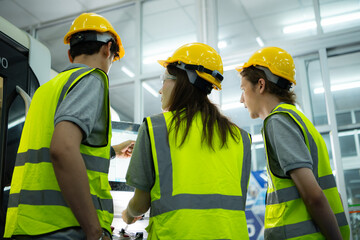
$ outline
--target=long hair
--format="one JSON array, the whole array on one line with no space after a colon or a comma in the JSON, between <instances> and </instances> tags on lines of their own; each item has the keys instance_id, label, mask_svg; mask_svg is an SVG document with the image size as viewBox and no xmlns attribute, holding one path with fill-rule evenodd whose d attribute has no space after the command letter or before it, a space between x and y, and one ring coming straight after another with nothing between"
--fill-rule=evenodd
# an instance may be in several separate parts
<instances>
[{"instance_id":1,"label":"long hair","mask_svg":"<svg viewBox=\"0 0 360 240\"><path fill-rule=\"evenodd\" d=\"M242 72L240 73L242 77L246 77L249 82L254 86L257 84L259 79L262 78L266 81L265 87L265 91L269 92L268 93L276 95L280 101L289 104L295 105L296 101L296 94L292 91L285 89L283 89L278 86L274 83L268 80L264 71L261 70L254 67L253 65L242 70Z\"/></svg>"},{"instance_id":2,"label":"long hair","mask_svg":"<svg viewBox=\"0 0 360 240\"><path fill-rule=\"evenodd\" d=\"M186 121L186 126L184 134L179 147L184 143L189 132L193 118L199 112L201 113L203 128L201 139L202 143L206 143L210 148L214 150L213 137L214 139L214 131L218 128L221 140L221 147L226 146L228 132L236 142L240 142L240 135L238 131L236 131L237 126L226 117L220 113L219 109L208 99L207 94L191 84L185 71L177 68L170 63L167 67L168 72L172 75L176 76L176 82L170 100L170 106L168 110L173 112L174 116L170 124L170 130L174 125L175 135L176 139L177 139L181 124Z\"/></svg>"}]
</instances>

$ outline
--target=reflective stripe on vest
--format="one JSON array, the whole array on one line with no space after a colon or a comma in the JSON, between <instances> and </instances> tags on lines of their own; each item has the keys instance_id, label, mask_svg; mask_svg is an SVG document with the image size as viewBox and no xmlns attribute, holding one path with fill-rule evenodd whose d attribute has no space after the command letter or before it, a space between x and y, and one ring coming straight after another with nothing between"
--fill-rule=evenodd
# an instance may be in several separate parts
<instances>
[{"instance_id":1,"label":"reflective stripe on vest","mask_svg":"<svg viewBox=\"0 0 360 240\"><path fill-rule=\"evenodd\" d=\"M272 234L271 235L271 239L284 239L284 234L286 231L286 238L304 237L304 235L307 235L317 233L321 231L314 225L313 220L308 220L306 221L305 221L293 224L289 224L284 226L277 227L265 229L264 236ZM335 214L339 227L346 226L347 222L346 217L344 212L336 214Z\"/></svg>"},{"instance_id":2,"label":"reflective stripe on vest","mask_svg":"<svg viewBox=\"0 0 360 240\"><path fill-rule=\"evenodd\" d=\"M11 194L9 197L9 203L8 207L18 207L18 205L11 205L20 201L20 195L21 197L21 204L36 205L49 205L69 207L65 201L63 197L61 192L54 190L21 190L21 193ZM91 195L96 210L104 210L109 212L113 212L113 203L112 199L101 199L94 195Z\"/></svg>"},{"instance_id":3,"label":"reflective stripe on vest","mask_svg":"<svg viewBox=\"0 0 360 240\"><path fill-rule=\"evenodd\" d=\"M241 181L242 187L242 196L229 196L218 194L178 194L172 197L173 187L173 174L172 163L169 144L167 140L168 134L165 119L163 114L150 117L153 130L157 158L159 171L160 186L161 198L157 200L152 201L151 206L151 211L150 216L152 217L175 210L184 209L212 209L219 208L231 210L239 210L244 211L245 207L247 187L247 181ZM250 161L244 161L245 166L242 169L242 179L249 179L250 167ZM242 130L241 133L245 150L250 148L250 142L248 134ZM243 156L245 158L250 156Z\"/></svg>"},{"instance_id":4,"label":"reflective stripe on vest","mask_svg":"<svg viewBox=\"0 0 360 240\"><path fill-rule=\"evenodd\" d=\"M50 150L47 148L42 148L38 150L29 149L27 152L20 153L17 155L17 159L15 165L16 166L22 166L26 164L24 163L31 163L35 164L45 162L51 163L50 154ZM104 173L108 173L109 165L105 162L108 162L107 159L95 156L85 154L81 154L82 156L87 170L95 171Z\"/></svg>"},{"instance_id":5,"label":"reflective stripe on vest","mask_svg":"<svg viewBox=\"0 0 360 240\"><path fill-rule=\"evenodd\" d=\"M268 214L273 214L274 211L280 214L276 217L270 216L265 216L265 238L270 239L283 239L299 237L304 237L312 233L317 240L317 238L314 234L320 234L319 237L324 237L319 233L320 231L311 219L310 215L307 211L304 203L296 187L291 178L279 178L272 174L269 163L268 154L266 154L268 163L268 173L270 184L268 184L268 190L266 204L266 209ZM281 104L271 112L269 116L279 112L288 114L294 121L298 125L301 130L313 162L313 173L319 185L328 199L332 199L336 211L334 212L338 222L341 231L344 237L348 234L346 228L348 225L345 214L343 210L336 186L335 178L332 174L328 157L324 155L324 148L326 149L325 143L319 140L322 136L315 135L318 139L322 151L320 156L318 146L314 138L310 132L304 120L293 105ZM264 136L265 150L266 148L266 139L265 134L266 120L265 118L263 132ZM294 220L294 216L289 216L286 212L292 213L296 212L296 219ZM319 176L319 167L321 167L322 171L323 176ZM292 222L299 221L294 223L288 222L287 218L292 218ZM304 209L303 213L296 211L298 209ZM320 161L323 166L318 166ZM279 218L285 218L281 220L275 220ZM319 157L325 158L319 160ZM318 134L316 131L314 134ZM274 220L269 219L274 218Z\"/></svg>"}]
</instances>

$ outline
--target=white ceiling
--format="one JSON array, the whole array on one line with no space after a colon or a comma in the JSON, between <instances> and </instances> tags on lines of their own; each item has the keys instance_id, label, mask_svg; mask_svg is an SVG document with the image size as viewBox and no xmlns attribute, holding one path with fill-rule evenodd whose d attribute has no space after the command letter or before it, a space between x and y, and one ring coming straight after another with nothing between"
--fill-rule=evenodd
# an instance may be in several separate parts
<instances>
[{"instance_id":1,"label":"white ceiling","mask_svg":"<svg viewBox=\"0 0 360 240\"><path fill-rule=\"evenodd\" d=\"M292 34L283 34L283 28L288 25L302 23L316 20L316 12L322 20L350 13L360 15L360 0L319 0L318 12L315 0L217 0L216 5L219 41L226 41L227 47L219 50L225 66L243 63L259 46L255 39L260 36L266 46L273 45L279 46L287 50L295 56L313 53L320 47L326 47L331 48L339 45L360 44L360 18L354 21L326 26L320 29L312 29ZM0 0L0 15L16 26L31 33L36 32L36 37L49 48L52 58L52 68L57 71L61 71L68 63L67 56L67 46L63 44L63 37L69 29L72 20L83 12L96 12L106 17L112 24L121 37L125 48L126 55L121 61L113 64L110 74L110 91L112 104L115 110L119 113L122 120L133 121L134 109L134 86L132 78L126 75L120 68L125 67L135 73L137 68L136 57L136 48L139 41L137 33L135 1L121 0ZM165 58L180 45L190 42L197 41L199 29L200 0L143 0L141 39L143 46L142 52L143 62L141 69L142 77L150 76L148 84L156 90L160 89L160 82L156 78L163 68L155 62L151 62L152 58ZM238 79L232 74L226 74L228 82L224 86L223 101L228 102L238 99ZM144 91L144 116L160 111L160 99ZM338 70L341 74L345 71Z\"/></svg>"}]
</instances>

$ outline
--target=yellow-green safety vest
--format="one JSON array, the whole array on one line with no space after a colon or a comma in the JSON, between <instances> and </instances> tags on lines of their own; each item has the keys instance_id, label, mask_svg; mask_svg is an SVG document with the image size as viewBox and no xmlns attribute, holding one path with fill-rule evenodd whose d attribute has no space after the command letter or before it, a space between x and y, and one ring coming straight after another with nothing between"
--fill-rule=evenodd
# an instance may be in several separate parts
<instances>
[{"instance_id":1,"label":"yellow-green safety vest","mask_svg":"<svg viewBox=\"0 0 360 240\"><path fill-rule=\"evenodd\" d=\"M64 200L54 173L49 151L54 128L54 118L56 110L67 95L70 89L84 77L90 74L94 74L104 81L104 94L108 121L107 128L108 142L102 146L92 146L80 145L80 151L86 166L91 196L98 215L101 226L111 232L110 226L113 219L113 202L110 193L111 188L108 181L111 135L111 122L109 106L108 81L107 74L98 69L84 67L72 69L62 72L39 88L34 95L24 126L17 155L11 186L4 237L10 237L14 235L39 235L70 227L80 226L72 211Z\"/></svg>"},{"instance_id":2,"label":"yellow-green safety vest","mask_svg":"<svg viewBox=\"0 0 360 240\"><path fill-rule=\"evenodd\" d=\"M182 124L176 139L174 129L170 129L170 122L173 117L173 112L165 112L165 113L146 118L146 122L148 127L155 173L155 182L151 192L151 204L149 225L146 229L149 234L149 239L249 239L245 213L245 208L251 161L251 142L250 135L243 130L235 129L241 137L239 143L235 142L228 133L227 140L227 147L221 147L219 133L214 130L214 144L215 152L201 141L203 127L201 114L197 113L194 118L186 140L180 148L179 142L182 138L186 124Z\"/></svg>"},{"instance_id":3,"label":"yellow-green safety vest","mask_svg":"<svg viewBox=\"0 0 360 240\"><path fill-rule=\"evenodd\" d=\"M306 206L291 178L281 178L274 175L270 169L268 153L267 155L267 161L268 184L265 217L265 231L264 233L265 239L290 239L294 240L299 239L325 239L325 238L313 221L309 212L307 211ZM322 137L311 122L293 105L287 104L279 104L269 115L264 121L263 135L266 150L266 136L265 132L266 123L270 116L277 114L285 114L292 118L301 130L305 140L305 143L310 153L313 164L313 173L319 185L322 189L334 213L341 231L343 239L349 239L350 235L350 231L336 184L332 171L326 146Z\"/></svg>"}]
</instances>

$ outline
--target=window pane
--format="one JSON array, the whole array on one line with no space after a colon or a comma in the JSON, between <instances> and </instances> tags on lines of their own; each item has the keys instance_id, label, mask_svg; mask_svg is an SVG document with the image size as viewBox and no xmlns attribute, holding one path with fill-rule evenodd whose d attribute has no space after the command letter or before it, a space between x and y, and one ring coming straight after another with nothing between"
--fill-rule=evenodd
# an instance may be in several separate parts
<instances>
[{"instance_id":1,"label":"window pane","mask_svg":"<svg viewBox=\"0 0 360 240\"><path fill-rule=\"evenodd\" d=\"M337 113L336 115L337 125L340 126L348 125L352 123L351 112L346 112L342 113Z\"/></svg>"},{"instance_id":2,"label":"window pane","mask_svg":"<svg viewBox=\"0 0 360 240\"><path fill-rule=\"evenodd\" d=\"M124 48L125 52L125 56L119 61L114 62L111 68L109 73L109 77L110 85L122 83L132 81L135 73L136 59L135 52L137 46L135 40L136 36L136 32L135 5L131 5L126 7L107 12L102 15L110 21L114 28L121 38ZM125 99L122 100L125 101Z\"/></svg>"},{"instance_id":3,"label":"window pane","mask_svg":"<svg viewBox=\"0 0 360 240\"><path fill-rule=\"evenodd\" d=\"M360 110L356 111L355 112L355 117L356 123L360 123Z\"/></svg>"},{"instance_id":4,"label":"window pane","mask_svg":"<svg viewBox=\"0 0 360 240\"><path fill-rule=\"evenodd\" d=\"M332 57L328 58L329 71L330 75L331 90L334 101L335 111L339 118L338 126L352 123L351 114L352 111L358 111L360 108L360 52L354 52L356 53L345 54Z\"/></svg>"},{"instance_id":5,"label":"window pane","mask_svg":"<svg viewBox=\"0 0 360 240\"><path fill-rule=\"evenodd\" d=\"M111 107L118 113L120 120L121 121L125 121L134 122L134 83L130 83L126 84L118 85L117 86L110 88L110 97Z\"/></svg>"},{"instance_id":6,"label":"window pane","mask_svg":"<svg viewBox=\"0 0 360 240\"><path fill-rule=\"evenodd\" d=\"M157 62L157 60L167 59L179 47L184 44L194 42L196 41L197 18L196 5L195 0L178 1L159 0L155 1L145 1L143 4L142 27L142 42L143 46L142 57L142 73L156 72L162 70L162 68Z\"/></svg>"},{"instance_id":7,"label":"window pane","mask_svg":"<svg viewBox=\"0 0 360 240\"><path fill-rule=\"evenodd\" d=\"M309 89L312 107L313 117L313 123L316 125L324 125L328 124L327 114L326 109L325 97L324 92L323 85L319 60L316 60L308 62L308 66L307 71L309 83Z\"/></svg>"},{"instance_id":8,"label":"window pane","mask_svg":"<svg viewBox=\"0 0 360 240\"><path fill-rule=\"evenodd\" d=\"M143 82L142 84L142 88L144 112L144 117L147 117L151 115L157 114L162 112L161 105L161 96L158 92L162 86L161 85L160 77L155 79L149 80Z\"/></svg>"},{"instance_id":9,"label":"window pane","mask_svg":"<svg viewBox=\"0 0 360 240\"><path fill-rule=\"evenodd\" d=\"M339 133L339 139L341 151L341 156L344 157L356 156L356 151L355 140L354 135L340 136L344 133Z\"/></svg>"}]
</instances>

